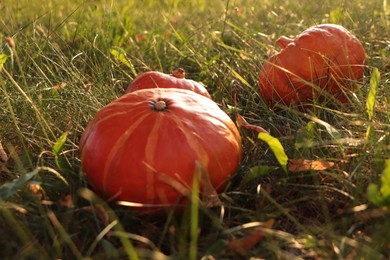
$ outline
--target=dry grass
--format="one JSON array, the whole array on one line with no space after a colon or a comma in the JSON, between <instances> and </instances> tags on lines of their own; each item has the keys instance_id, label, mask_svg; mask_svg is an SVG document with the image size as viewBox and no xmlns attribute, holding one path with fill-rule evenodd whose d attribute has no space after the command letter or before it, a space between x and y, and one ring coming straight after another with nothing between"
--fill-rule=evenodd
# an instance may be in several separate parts
<instances>
[{"instance_id":1,"label":"dry grass","mask_svg":"<svg viewBox=\"0 0 390 260\"><path fill-rule=\"evenodd\" d=\"M1 1L0 39L4 44L0 52L8 57L1 72L0 85L0 140L4 153L0 152L0 246L0 258L105 258L188 258L189 254L198 258L209 255L219 258L231 259L255 257L270 259L298 258L315 259L389 258L390 235L389 209L371 204L366 194L369 183L379 184L385 160L389 158L389 8L384 1L325 1L320 4L314 1L208 1L87 1L80 3L73 1L20 1ZM128 83L139 73L149 70L171 71L177 67L184 67L189 78L205 83L214 100L234 119L237 110L250 123L263 127L280 140L288 157L335 162L335 166L326 170L284 173L268 146L257 138L257 133L241 128L245 153L239 170L222 196L223 208L200 208L198 217L189 209L179 216L169 212L156 218L134 212L122 206L105 203L90 193L81 173L78 149L78 141L87 123L100 108L123 93ZM262 63L278 50L274 42L281 35L294 36L309 26L329 22L338 23L352 31L363 43L368 54L368 67L364 82L348 107L330 106L319 103L309 112L283 107L273 110L266 107L257 93L257 80ZM381 79L378 85L374 119L369 120L365 106L369 90L369 80L374 67L379 69ZM231 242L253 235L253 229L262 235L257 244L240 253L232 249ZM120 61L111 52L113 48L126 55L126 62ZM369 138L365 139L369 124L372 128ZM301 146L302 142L311 142L312 146ZM67 132L66 140L59 138Z\"/></svg>"}]
</instances>

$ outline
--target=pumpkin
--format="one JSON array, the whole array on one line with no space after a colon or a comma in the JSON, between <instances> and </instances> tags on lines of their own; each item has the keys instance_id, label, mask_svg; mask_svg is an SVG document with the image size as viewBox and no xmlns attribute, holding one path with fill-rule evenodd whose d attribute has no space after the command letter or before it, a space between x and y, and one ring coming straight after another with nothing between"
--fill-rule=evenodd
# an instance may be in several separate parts
<instances>
[{"instance_id":1,"label":"pumpkin","mask_svg":"<svg viewBox=\"0 0 390 260\"><path fill-rule=\"evenodd\" d=\"M161 72L155 71L151 71L143 73L134 80L126 89L126 94L140 89L157 88L173 88L186 89L209 98L212 98L205 87L201 83L185 78L185 72L182 68L177 68L170 74L166 74Z\"/></svg>"},{"instance_id":2,"label":"pumpkin","mask_svg":"<svg viewBox=\"0 0 390 260\"><path fill-rule=\"evenodd\" d=\"M223 189L226 183L238 167L242 154L241 138L235 125L228 115L219 108L212 100L188 90L155 88L139 90L124 95L102 108L93 118L86 128L80 140L80 148L82 168L88 182L94 191L104 199L154 205L144 208L150 210L168 205L185 204L187 200L185 198L191 190L195 172L200 169L207 174L207 185L212 185L218 193Z\"/></svg>"},{"instance_id":3,"label":"pumpkin","mask_svg":"<svg viewBox=\"0 0 390 260\"><path fill-rule=\"evenodd\" d=\"M348 103L348 98L346 94L356 89L356 83L362 80L364 72L366 60L366 54L364 48L357 38L343 27L339 25L329 24L324 24L312 27L304 31L293 39L282 36L276 42L282 50L280 52L272 56L263 65L259 78L259 91L264 101L270 106L272 106L279 102L288 105L301 104L319 97L332 96L344 103Z\"/></svg>"}]
</instances>

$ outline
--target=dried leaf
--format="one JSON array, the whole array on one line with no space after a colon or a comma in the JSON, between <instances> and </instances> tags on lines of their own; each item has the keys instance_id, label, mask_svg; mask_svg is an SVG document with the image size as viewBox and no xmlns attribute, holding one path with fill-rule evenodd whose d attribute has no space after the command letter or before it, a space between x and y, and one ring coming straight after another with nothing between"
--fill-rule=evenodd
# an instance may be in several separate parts
<instances>
[{"instance_id":1,"label":"dried leaf","mask_svg":"<svg viewBox=\"0 0 390 260\"><path fill-rule=\"evenodd\" d=\"M0 158L3 162L7 162L8 161L8 157L0 141Z\"/></svg>"},{"instance_id":2,"label":"dried leaf","mask_svg":"<svg viewBox=\"0 0 390 260\"><path fill-rule=\"evenodd\" d=\"M87 94L91 89L93 85L93 83L94 82L90 81L85 84L84 85L84 89Z\"/></svg>"},{"instance_id":3,"label":"dried leaf","mask_svg":"<svg viewBox=\"0 0 390 260\"><path fill-rule=\"evenodd\" d=\"M66 195L60 198L58 202L59 204L60 205L67 208L72 208L74 206L73 201L73 200L72 196L68 194L69 195Z\"/></svg>"},{"instance_id":4,"label":"dried leaf","mask_svg":"<svg viewBox=\"0 0 390 260\"><path fill-rule=\"evenodd\" d=\"M288 170L291 172L297 172L308 171L312 170L317 171L325 170L334 166L335 163L333 162L317 160L296 159L289 159Z\"/></svg>"},{"instance_id":5,"label":"dried leaf","mask_svg":"<svg viewBox=\"0 0 390 260\"><path fill-rule=\"evenodd\" d=\"M274 223L274 219L271 219L264 223L264 226L254 228L250 234L246 236L239 239L233 239L228 242L228 247L231 251L244 255L246 254L248 250L250 250L263 239L264 235L263 229L266 228L271 229Z\"/></svg>"},{"instance_id":6,"label":"dried leaf","mask_svg":"<svg viewBox=\"0 0 390 260\"><path fill-rule=\"evenodd\" d=\"M31 193L39 199L41 200L42 199L44 194L43 191L42 187L38 184L34 183L30 183L29 185L29 189Z\"/></svg>"},{"instance_id":7,"label":"dried leaf","mask_svg":"<svg viewBox=\"0 0 390 260\"><path fill-rule=\"evenodd\" d=\"M249 124L241 115L237 113L236 118L236 123L238 127L244 127L244 128L257 131L259 133L265 133L269 134L268 131L267 131L261 127L256 125Z\"/></svg>"},{"instance_id":8,"label":"dried leaf","mask_svg":"<svg viewBox=\"0 0 390 260\"><path fill-rule=\"evenodd\" d=\"M62 89L66 87L67 85L67 83L63 82L61 83L54 86L53 85L53 89L57 91Z\"/></svg>"},{"instance_id":9,"label":"dried leaf","mask_svg":"<svg viewBox=\"0 0 390 260\"><path fill-rule=\"evenodd\" d=\"M374 218L382 218L387 216L390 215L390 207L380 207L382 208L378 208L370 210L364 210L360 212L359 211L357 215L363 220L366 221L370 220Z\"/></svg>"},{"instance_id":10,"label":"dried leaf","mask_svg":"<svg viewBox=\"0 0 390 260\"><path fill-rule=\"evenodd\" d=\"M146 39L146 35L145 37L146 33L144 31L143 33L139 33L135 35L135 38L136 42L144 42Z\"/></svg>"},{"instance_id":11,"label":"dried leaf","mask_svg":"<svg viewBox=\"0 0 390 260\"><path fill-rule=\"evenodd\" d=\"M16 45L15 40L15 38L11 37L6 37L5 41L8 46L12 49L14 49Z\"/></svg>"},{"instance_id":12,"label":"dried leaf","mask_svg":"<svg viewBox=\"0 0 390 260\"><path fill-rule=\"evenodd\" d=\"M242 60L248 60L246 61L250 60L250 58L242 52L240 52L239 55Z\"/></svg>"}]
</instances>

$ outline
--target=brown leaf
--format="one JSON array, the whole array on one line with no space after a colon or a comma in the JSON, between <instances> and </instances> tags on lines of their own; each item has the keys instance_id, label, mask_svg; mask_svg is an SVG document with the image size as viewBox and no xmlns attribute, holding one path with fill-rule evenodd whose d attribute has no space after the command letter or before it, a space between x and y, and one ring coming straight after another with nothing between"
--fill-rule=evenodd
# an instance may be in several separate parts
<instances>
[{"instance_id":1,"label":"brown leaf","mask_svg":"<svg viewBox=\"0 0 390 260\"><path fill-rule=\"evenodd\" d=\"M43 190L41 186L38 184L31 183L30 185L29 183L29 188L30 192L34 195L39 199L41 200L42 199L44 194L43 195Z\"/></svg>"},{"instance_id":2,"label":"brown leaf","mask_svg":"<svg viewBox=\"0 0 390 260\"><path fill-rule=\"evenodd\" d=\"M254 130L260 133L265 133L269 134L269 132L262 128L262 127L250 124L239 114L237 112L236 119L236 123L238 127L243 127L247 129Z\"/></svg>"},{"instance_id":3,"label":"brown leaf","mask_svg":"<svg viewBox=\"0 0 390 260\"><path fill-rule=\"evenodd\" d=\"M246 60L247 61L251 59L242 52L240 52L239 55L242 60Z\"/></svg>"},{"instance_id":4,"label":"brown leaf","mask_svg":"<svg viewBox=\"0 0 390 260\"><path fill-rule=\"evenodd\" d=\"M67 85L67 83L63 82L54 86L53 87L54 90L58 91L66 87Z\"/></svg>"},{"instance_id":5,"label":"brown leaf","mask_svg":"<svg viewBox=\"0 0 390 260\"><path fill-rule=\"evenodd\" d=\"M8 46L12 49L14 49L16 44L15 43L15 39L12 37L6 37L5 41Z\"/></svg>"},{"instance_id":6,"label":"brown leaf","mask_svg":"<svg viewBox=\"0 0 390 260\"><path fill-rule=\"evenodd\" d=\"M289 159L288 168L289 172L299 172L312 170L317 171L325 170L334 166L335 163L333 162L318 160L295 159Z\"/></svg>"},{"instance_id":7,"label":"brown leaf","mask_svg":"<svg viewBox=\"0 0 390 260\"><path fill-rule=\"evenodd\" d=\"M60 198L58 202L61 206L68 208L72 208L74 206L73 201L73 200L72 196L68 194L69 195L66 195Z\"/></svg>"},{"instance_id":8,"label":"brown leaf","mask_svg":"<svg viewBox=\"0 0 390 260\"><path fill-rule=\"evenodd\" d=\"M369 220L373 218L378 218L390 215L390 207L387 206L387 207L378 208L370 210L365 210L361 212L358 212L358 216L365 221Z\"/></svg>"},{"instance_id":9,"label":"brown leaf","mask_svg":"<svg viewBox=\"0 0 390 260\"><path fill-rule=\"evenodd\" d=\"M250 234L246 236L239 239L233 239L228 242L228 249L232 251L238 253L242 255L245 255L248 250L250 250L263 239L264 235L263 228L271 229L274 223L274 219L271 219L264 223L264 226L261 226L254 228Z\"/></svg>"},{"instance_id":10,"label":"brown leaf","mask_svg":"<svg viewBox=\"0 0 390 260\"><path fill-rule=\"evenodd\" d=\"M3 162L7 162L8 161L8 157L0 141L0 158Z\"/></svg>"},{"instance_id":11,"label":"brown leaf","mask_svg":"<svg viewBox=\"0 0 390 260\"><path fill-rule=\"evenodd\" d=\"M86 91L88 93L91 89L93 85L93 82L92 81L88 81L84 86L85 93Z\"/></svg>"},{"instance_id":12,"label":"brown leaf","mask_svg":"<svg viewBox=\"0 0 390 260\"><path fill-rule=\"evenodd\" d=\"M146 40L146 36L145 35L147 34L146 30L145 32L139 33L135 35L135 38L136 42L142 42Z\"/></svg>"}]
</instances>

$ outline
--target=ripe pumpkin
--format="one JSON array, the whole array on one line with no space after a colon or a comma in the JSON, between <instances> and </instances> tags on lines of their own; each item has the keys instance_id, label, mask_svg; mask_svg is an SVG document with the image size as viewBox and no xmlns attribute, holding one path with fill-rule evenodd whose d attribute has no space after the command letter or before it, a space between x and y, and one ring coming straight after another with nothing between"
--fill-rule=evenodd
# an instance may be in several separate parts
<instances>
[{"instance_id":1,"label":"ripe pumpkin","mask_svg":"<svg viewBox=\"0 0 390 260\"><path fill-rule=\"evenodd\" d=\"M156 71L152 71L146 72L137 77L127 88L126 93L129 93L140 89L157 88L174 88L185 89L190 90L206 97L211 98L210 94L202 84L193 80L187 79L185 77L185 72L182 68L177 68L171 74L167 74L160 72Z\"/></svg>"},{"instance_id":2,"label":"ripe pumpkin","mask_svg":"<svg viewBox=\"0 0 390 260\"><path fill-rule=\"evenodd\" d=\"M155 205L185 203L185 194L191 190L194 173L196 172L196 161L207 172L209 182L217 191L221 191L232 174L234 174L239 164L242 153L241 138L235 125L228 115L221 110L215 102L203 96L195 94L189 90L156 88L154 89L145 89L126 94L101 109L88 124L80 140L80 147L82 168L87 180L97 194L106 199L112 200Z\"/></svg>"},{"instance_id":3,"label":"ripe pumpkin","mask_svg":"<svg viewBox=\"0 0 390 260\"><path fill-rule=\"evenodd\" d=\"M356 89L356 82L363 78L366 60L366 54L364 48L357 38L343 27L339 25L329 24L324 24L312 27L304 31L293 39L282 36L276 42L282 50L280 52L270 57L268 61L264 64L259 77L259 88L261 96L268 105L271 106L278 102L288 105L293 104L301 104L307 101L310 101L320 96L332 95L343 103L347 103L348 99L345 94Z\"/></svg>"}]
</instances>

